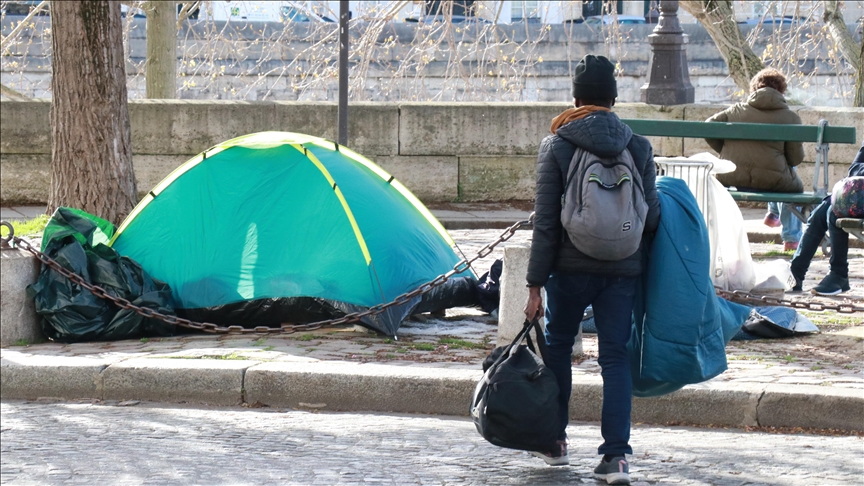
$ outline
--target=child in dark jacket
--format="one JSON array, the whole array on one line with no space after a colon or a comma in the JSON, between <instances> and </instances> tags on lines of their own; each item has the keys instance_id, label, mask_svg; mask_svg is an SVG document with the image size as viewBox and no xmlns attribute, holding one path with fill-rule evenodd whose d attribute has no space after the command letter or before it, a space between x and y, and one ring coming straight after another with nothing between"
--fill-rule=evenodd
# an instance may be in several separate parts
<instances>
[{"instance_id":1,"label":"child in dark jacket","mask_svg":"<svg viewBox=\"0 0 864 486\"><path fill-rule=\"evenodd\" d=\"M812 212L808 220L808 226L791 261L791 271L796 283L792 291L801 291L803 281L812 259L827 230L832 249L829 262L830 272L818 285L811 289L812 293L818 295L835 295L850 290L848 278L848 233L836 226L837 217L831 209L831 198L829 194ZM847 177L864 176L864 145L863 143L847 173Z\"/></svg>"}]
</instances>

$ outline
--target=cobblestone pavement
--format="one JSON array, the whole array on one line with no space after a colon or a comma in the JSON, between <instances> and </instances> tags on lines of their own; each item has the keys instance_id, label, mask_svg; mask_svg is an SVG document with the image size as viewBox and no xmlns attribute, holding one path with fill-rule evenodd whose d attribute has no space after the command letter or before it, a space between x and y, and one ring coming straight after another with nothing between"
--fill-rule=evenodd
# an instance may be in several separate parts
<instances>
[{"instance_id":1,"label":"cobblestone pavement","mask_svg":"<svg viewBox=\"0 0 864 486\"><path fill-rule=\"evenodd\" d=\"M65 345L50 343L5 348L0 352L5 357L17 354L60 356L88 356L122 359L141 357L209 358L214 357L263 361L306 361L325 360L367 362L383 362L394 365L479 369L479 364L493 346L497 335L497 320L477 310L457 308L448 310L446 318L425 317L404 322L400 329L398 340L382 337L352 326L284 336L256 337L242 336L184 335L176 337ZM822 333L798 338L745 341L732 341L726 346L730 369L713 380L741 382L799 384L864 388L864 314L839 314L835 312L804 312L822 329ZM454 230L450 231L466 255L470 255L500 234L500 230ZM585 334L583 343L584 355L574 362L574 373L599 373L595 335ZM852 278L853 289L843 297L817 298L826 302L849 298L864 304L864 278ZM820 257L814 260L805 288L816 284L827 271L827 260ZM851 275L864 276L864 250L851 249ZM771 252L781 247L775 244L753 244L752 249L757 258L775 258ZM476 266L478 273L487 270L494 259L503 256L502 248L498 248ZM508 244L528 243L530 231L518 231ZM816 300L815 295L787 294L787 298Z\"/></svg>"},{"instance_id":2,"label":"cobblestone pavement","mask_svg":"<svg viewBox=\"0 0 864 486\"><path fill-rule=\"evenodd\" d=\"M5 485L71 485L94 484L129 485L191 484L212 485L350 485L387 484L410 485L521 485L604 484L591 478L600 436L597 424L574 424L568 429L572 467L549 467L526 453L498 448L483 441L467 418L347 413L313 413L288 410L215 408L197 409L146 404L33 403L14 401L1 403L0 482ZM631 474L635 484L724 485L808 485L859 484L864 471L861 437L769 434L736 430L636 426L632 435Z\"/></svg>"}]
</instances>

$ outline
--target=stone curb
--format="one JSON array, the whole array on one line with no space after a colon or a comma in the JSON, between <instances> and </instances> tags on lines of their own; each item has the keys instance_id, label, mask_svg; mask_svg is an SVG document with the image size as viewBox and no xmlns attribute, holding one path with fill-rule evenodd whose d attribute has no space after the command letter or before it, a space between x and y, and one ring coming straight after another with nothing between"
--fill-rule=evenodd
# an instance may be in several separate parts
<instances>
[{"instance_id":1,"label":"stone curb","mask_svg":"<svg viewBox=\"0 0 864 486\"><path fill-rule=\"evenodd\" d=\"M221 406L248 405L326 410L436 414L467 416L474 387L481 377L481 370L447 369L422 366L407 367L371 363L325 362L284 363L244 360L133 358L125 361L74 357L17 357L0 359L0 399L35 399L45 397L69 399L140 400L173 403L179 402ZM852 430L864 431L864 394L861 390L801 385L728 384L707 382L656 398L634 398L632 420L637 423L730 426L768 426ZM578 375L574 376L570 415L574 421L599 421L602 390L600 376Z\"/></svg>"},{"instance_id":2,"label":"stone curb","mask_svg":"<svg viewBox=\"0 0 864 486\"><path fill-rule=\"evenodd\" d=\"M159 402L174 402L197 403L209 405L230 406L241 404L245 371L259 362L246 360L136 358L124 361L110 366L102 372L102 400L141 400Z\"/></svg>"}]
</instances>

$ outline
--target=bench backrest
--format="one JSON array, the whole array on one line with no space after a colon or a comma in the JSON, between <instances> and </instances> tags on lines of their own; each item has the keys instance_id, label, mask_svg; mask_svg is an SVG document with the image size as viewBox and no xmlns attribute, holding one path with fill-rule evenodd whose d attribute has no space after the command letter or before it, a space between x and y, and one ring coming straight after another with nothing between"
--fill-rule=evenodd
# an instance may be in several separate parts
<instances>
[{"instance_id":1,"label":"bench backrest","mask_svg":"<svg viewBox=\"0 0 864 486\"><path fill-rule=\"evenodd\" d=\"M820 127L815 125L792 125L770 124L706 122L696 121L632 119L622 119L635 133L645 136L657 136L693 138L752 140L818 143ZM855 127L837 126L825 126L822 141L826 143L835 143L856 144L856 134Z\"/></svg>"},{"instance_id":2,"label":"bench backrest","mask_svg":"<svg viewBox=\"0 0 864 486\"><path fill-rule=\"evenodd\" d=\"M805 142L816 143L818 153L815 165L813 184L813 193L821 195L827 194L828 187L828 161L827 156L828 144L835 143L856 144L856 127L830 126L823 119L819 125L800 125L710 122L695 121L635 119L622 119L635 133L645 136L743 140L755 140L777 142ZM820 186L820 167L822 175L822 183Z\"/></svg>"}]
</instances>

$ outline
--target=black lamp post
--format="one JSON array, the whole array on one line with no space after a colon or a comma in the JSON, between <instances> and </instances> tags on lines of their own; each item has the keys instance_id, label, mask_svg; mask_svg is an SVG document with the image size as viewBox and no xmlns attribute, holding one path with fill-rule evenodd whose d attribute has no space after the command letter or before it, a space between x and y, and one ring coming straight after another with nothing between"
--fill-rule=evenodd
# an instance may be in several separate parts
<instances>
[{"instance_id":1,"label":"black lamp post","mask_svg":"<svg viewBox=\"0 0 864 486\"><path fill-rule=\"evenodd\" d=\"M348 141L348 65L349 43L349 1L345 0L340 0L339 33L339 66L338 81L339 85L338 112L338 138L337 140L340 145L347 145Z\"/></svg>"},{"instance_id":2,"label":"black lamp post","mask_svg":"<svg viewBox=\"0 0 864 486\"><path fill-rule=\"evenodd\" d=\"M689 77L685 46L687 39L680 25L677 15L679 4L678 0L661 0L659 3L660 17L657 25L648 39L652 49L651 59L649 65L649 80L641 89L641 101L649 104L666 105L676 105L694 102L694 89L690 82Z\"/></svg>"}]
</instances>

